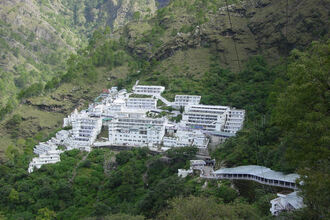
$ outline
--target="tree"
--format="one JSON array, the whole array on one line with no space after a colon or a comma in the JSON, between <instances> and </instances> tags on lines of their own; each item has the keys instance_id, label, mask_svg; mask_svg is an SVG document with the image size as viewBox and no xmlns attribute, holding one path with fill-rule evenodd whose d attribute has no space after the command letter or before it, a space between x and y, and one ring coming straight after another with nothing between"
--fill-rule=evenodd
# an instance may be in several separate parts
<instances>
[{"instance_id":1,"label":"tree","mask_svg":"<svg viewBox=\"0 0 330 220\"><path fill-rule=\"evenodd\" d=\"M285 147L285 156L292 166L298 167L304 183L301 187L304 201L308 207L306 212L310 219L326 218L330 216L329 212L330 184L329 170L330 164L329 160L330 156L330 111L330 76L329 72L330 66L330 40L326 43L313 42L309 50L305 52L294 50L291 57L292 60L288 70L289 84L285 91L280 94L278 100L274 113L274 121L283 131L282 138L282 142Z\"/></svg>"},{"instance_id":2,"label":"tree","mask_svg":"<svg viewBox=\"0 0 330 220\"><path fill-rule=\"evenodd\" d=\"M176 198L170 201L170 208L162 212L158 217L160 219L175 220L173 219L192 220L197 220L204 219L202 220L227 219L259 219L260 217L254 207L246 204L235 204L231 205L217 204L214 200L210 198L189 196L190 197L182 198L183 197Z\"/></svg>"},{"instance_id":3,"label":"tree","mask_svg":"<svg viewBox=\"0 0 330 220\"><path fill-rule=\"evenodd\" d=\"M8 197L10 202L11 202L15 203L19 201L19 193L14 189L13 188L10 192L9 197Z\"/></svg>"},{"instance_id":4,"label":"tree","mask_svg":"<svg viewBox=\"0 0 330 220\"><path fill-rule=\"evenodd\" d=\"M329 72L330 66L330 61L329 57L330 51L330 41L326 44L322 44L314 42L311 48L306 52L302 52L294 50L291 57L292 61L288 68L289 85L285 91L279 95L278 102L275 108L274 115L274 122L283 129L284 136L283 140L286 146L286 155L293 166L308 166L310 167L319 163L323 160L328 160L330 153L330 136L329 132L330 118L329 112L330 106L330 86L329 82L330 78Z\"/></svg>"},{"instance_id":5,"label":"tree","mask_svg":"<svg viewBox=\"0 0 330 220\"><path fill-rule=\"evenodd\" d=\"M93 218L88 218L85 220L96 220L100 219L107 220L144 220L145 218L145 217L140 215L136 216L132 216L127 214L121 213L117 214L115 214L103 217Z\"/></svg>"},{"instance_id":6,"label":"tree","mask_svg":"<svg viewBox=\"0 0 330 220\"><path fill-rule=\"evenodd\" d=\"M121 151L120 153L116 155L116 163L117 161L118 165L122 165L126 163L130 160L133 155L134 154L130 151Z\"/></svg>"},{"instance_id":7,"label":"tree","mask_svg":"<svg viewBox=\"0 0 330 220\"><path fill-rule=\"evenodd\" d=\"M136 12L134 12L133 17L133 18L135 21L139 21L140 17L141 17L141 13L138 11Z\"/></svg>"},{"instance_id":8,"label":"tree","mask_svg":"<svg viewBox=\"0 0 330 220\"><path fill-rule=\"evenodd\" d=\"M54 211L50 210L47 208L41 208L43 209L39 209L38 212L38 217L37 215L36 220L50 220L55 219L56 215L56 213Z\"/></svg>"}]
</instances>

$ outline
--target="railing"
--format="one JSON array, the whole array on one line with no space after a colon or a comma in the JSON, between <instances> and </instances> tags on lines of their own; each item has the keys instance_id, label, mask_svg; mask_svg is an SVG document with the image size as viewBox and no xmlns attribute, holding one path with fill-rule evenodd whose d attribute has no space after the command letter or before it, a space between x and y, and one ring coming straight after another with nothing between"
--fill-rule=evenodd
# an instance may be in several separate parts
<instances>
[{"instance_id":1,"label":"railing","mask_svg":"<svg viewBox=\"0 0 330 220\"><path fill-rule=\"evenodd\" d=\"M292 182L274 179L268 179L261 177L253 175L247 174L220 174L216 175L216 174L205 175L201 173L200 177L202 178L211 179L217 179L222 180L220 179L237 180L248 180L257 182L261 184L273 186L282 187L282 188L297 189L297 184Z\"/></svg>"}]
</instances>

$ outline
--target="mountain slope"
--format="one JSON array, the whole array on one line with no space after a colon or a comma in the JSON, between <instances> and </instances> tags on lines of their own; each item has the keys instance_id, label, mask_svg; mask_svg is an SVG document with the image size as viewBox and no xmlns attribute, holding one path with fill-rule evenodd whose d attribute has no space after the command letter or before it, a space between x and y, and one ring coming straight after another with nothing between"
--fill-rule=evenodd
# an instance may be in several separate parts
<instances>
[{"instance_id":1,"label":"mountain slope","mask_svg":"<svg viewBox=\"0 0 330 220\"><path fill-rule=\"evenodd\" d=\"M140 1L125 0L121 1L110 0L104 1L94 1L90 0L80 1L67 0L59 1L40 1L28 0L24 1L14 0L13 1L5 0L0 2L0 15L1 19L0 26L0 90L1 94L0 99L0 104L6 104L6 100L10 97L14 96L18 91L36 82L46 82L54 76L58 76L65 71L65 63L70 53L75 53L77 48L83 47L93 32L99 28L109 26L115 29L125 24L134 17L136 19L143 19L154 14L157 8L154 0Z\"/></svg>"},{"instance_id":2,"label":"mountain slope","mask_svg":"<svg viewBox=\"0 0 330 220\"><path fill-rule=\"evenodd\" d=\"M88 47L81 51L69 61L69 68L59 88L43 97L30 98L26 100L27 108L32 110L57 112L65 115L77 107L82 107L86 102L90 101L104 88L117 84L123 85L129 88L137 78L145 83L166 85L167 89L165 96L172 99L174 94L181 93L200 94L204 96L203 103L224 104L235 104L233 103L216 103L214 91L204 91L202 83L207 82L207 73L211 71L211 66L215 64L232 69L233 73L239 71L237 56L238 54L241 70L250 56L257 55L263 55L268 61L280 63L279 57L286 54L290 49L303 47L314 39L325 38L329 35L327 31L328 19L327 9L321 0L293 2L289 4L289 20L285 17L286 13L285 1L243 1L229 7L233 29L230 24L224 1L215 2L209 1L190 1L172 1L168 6L158 10L156 16L146 20L140 19L133 21L113 34L104 34L99 32L94 35ZM31 125L27 116L22 122L22 130L19 135L25 138L45 129L49 131L55 124L60 125L61 121L49 121L49 126L41 126L37 121L41 119L38 114L34 117L36 122ZM11 116L2 122L2 138L5 148L10 144L15 144L10 136L10 131L4 127ZM287 29L284 23L288 20ZM238 52L235 51L235 43ZM79 79L74 81L69 79ZM16 112L21 112L18 108ZM289 36L298 36L294 38Z\"/></svg>"},{"instance_id":3,"label":"mountain slope","mask_svg":"<svg viewBox=\"0 0 330 220\"><path fill-rule=\"evenodd\" d=\"M77 36L60 23L55 27L51 21L55 16L60 17L59 12L63 5L57 4L42 7L35 1L1 1L0 5L1 9L0 12L1 22L0 26L1 40L1 54L0 58L1 68L0 72L1 76L0 83L1 95L1 101L9 96L6 95L12 95L19 89L23 88L32 83L42 80L48 80L58 71L64 71L63 65L68 54L74 52L74 48L80 44Z\"/></svg>"},{"instance_id":4,"label":"mountain slope","mask_svg":"<svg viewBox=\"0 0 330 220\"><path fill-rule=\"evenodd\" d=\"M149 59L161 60L170 56L178 50L189 48L209 47L220 56L222 64L234 68L238 66L235 48L235 43L238 53L238 58L243 64L250 55L262 54L268 59L277 61L280 56L285 55L293 48L302 48L306 46L313 40L329 37L328 30L329 26L328 13L329 6L323 0L291 2L286 8L286 1L268 1L240 1L234 5L229 5L228 12L223 0L215 4L208 1L203 2L197 1L191 3L191 7L183 7L189 4L185 1L180 1L181 7L177 7L177 0L159 13L158 20L141 25L132 23L127 27L126 31L129 49L139 56L144 56ZM150 24L159 26L161 31L158 38L159 42L153 42L150 28L144 31Z\"/></svg>"},{"instance_id":5,"label":"mountain slope","mask_svg":"<svg viewBox=\"0 0 330 220\"><path fill-rule=\"evenodd\" d=\"M303 212L293 214L298 218L317 219L328 215L329 171L328 98L329 41L324 41L329 37L328 6L321 0L288 2L290 7L286 7L286 0L230 1L229 11L232 23L231 25L224 1L196 1L174 0L167 6L157 11L156 15L146 20L136 15L135 20L111 34L108 29L96 31L91 38L88 45L80 50L67 61L67 72L55 80L52 86L44 87L36 87L39 93L29 93L29 90L23 90L19 106L0 123L1 158L8 161L1 171L7 176L11 176L8 167L15 167L20 173L9 179L20 178L25 181L27 164L32 155L32 150L35 144L50 137L55 130L61 128L62 118L75 108L84 109L103 89L114 85L130 89L138 78L141 83L163 85L167 88L164 96L171 100L175 94L199 94L203 96L202 103L208 104L229 105L248 110L244 129L234 138L218 148L212 155L227 166L246 164L263 165L284 171L296 171L304 176L303 194L308 206ZM109 178L109 185L103 188L88 181L97 176L102 186L105 175L90 171L89 167L102 173L99 162L83 165L78 189L85 193L84 198L90 196L89 190L93 189L93 201L97 201L96 210L104 214L113 212L107 208L115 206L115 212L143 209L132 214L143 214L154 217L159 209L150 212L158 201L165 203L161 196L176 195L175 190L163 186L173 186L161 180L149 193L131 198L129 192L137 192L129 182L135 178L142 191L149 185L141 182L143 173L138 177L134 171L141 159L131 161L130 165ZM274 193L272 189L260 191L260 188L244 183L244 190L239 189L246 201L253 203L262 193L264 215L269 214L269 201L271 197L265 193ZM3 192L5 204L17 203L24 210L30 209L18 197L26 198L24 190L21 185L12 187L9 181L3 180L7 185ZM31 207L30 214L46 206L57 211L71 214L71 210L65 206L41 203L46 201L35 199L39 202L37 207ZM59 163L40 170L46 179L51 178L55 183L60 172L52 172L64 164ZM121 204L102 193L104 189L122 195L121 189L125 192ZM78 197L76 201L81 202L75 211L79 216L84 215L82 210L86 203ZM221 201L225 197L232 202L236 197L236 190L231 190L229 195L220 195ZM36 198L44 192L53 192L36 187ZM120 188L122 176L128 184L124 188ZM212 192L217 195L228 192L216 189ZM154 173L160 174L156 168L166 170L156 163ZM91 215L94 206L89 206L87 215ZM169 182L176 186L177 181L170 178ZM68 193L78 188L68 186ZM100 202L98 192L106 197ZM15 207L8 207L15 216ZM311 43L318 39L323 43ZM292 48L302 49L306 52L297 51ZM129 152L123 160L130 158ZM150 167L141 166L143 170ZM38 181L37 173L34 180ZM290 51L292 56L288 58Z\"/></svg>"}]
</instances>

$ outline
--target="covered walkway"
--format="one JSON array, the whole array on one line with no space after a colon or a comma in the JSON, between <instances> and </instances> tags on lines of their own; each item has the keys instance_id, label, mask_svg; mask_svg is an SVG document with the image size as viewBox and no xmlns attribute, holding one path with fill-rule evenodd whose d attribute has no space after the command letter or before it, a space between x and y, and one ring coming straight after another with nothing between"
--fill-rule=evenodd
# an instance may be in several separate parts
<instances>
[{"instance_id":1,"label":"covered walkway","mask_svg":"<svg viewBox=\"0 0 330 220\"><path fill-rule=\"evenodd\" d=\"M251 165L246 166L241 166L233 168L223 168L209 173L203 172L201 173L201 177L205 178L214 179L218 179L241 180L248 180L257 182L266 185L274 186L292 189L294 190L298 189L298 185L295 181L301 177L297 174L284 174L281 172L274 171L269 168L261 166Z\"/></svg>"}]
</instances>

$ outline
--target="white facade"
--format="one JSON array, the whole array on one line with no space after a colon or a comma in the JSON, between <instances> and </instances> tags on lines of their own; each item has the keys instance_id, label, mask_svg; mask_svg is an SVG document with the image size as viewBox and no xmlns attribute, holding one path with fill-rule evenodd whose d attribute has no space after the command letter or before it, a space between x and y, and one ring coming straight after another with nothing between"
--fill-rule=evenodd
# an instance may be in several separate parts
<instances>
[{"instance_id":1,"label":"white facade","mask_svg":"<svg viewBox=\"0 0 330 220\"><path fill-rule=\"evenodd\" d=\"M270 201L271 205L270 212L271 210L272 215L276 216L280 214L281 212L286 211L290 211L302 208L304 207L303 198L297 195L297 193L296 191L287 195L281 194L276 194L280 197L274 199Z\"/></svg>"},{"instance_id":2,"label":"white facade","mask_svg":"<svg viewBox=\"0 0 330 220\"><path fill-rule=\"evenodd\" d=\"M64 120L63 127L72 126L72 122L76 120L78 118L79 114L76 108L73 113L66 118L64 118Z\"/></svg>"},{"instance_id":3,"label":"white facade","mask_svg":"<svg viewBox=\"0 0 330 220\"><path fill-rule=\"evenodd\" d=\"M175 103L174 101L175 106L179 107L181 106L194 105L198 105L200 102L201 96L187 95L176 95L175 98Z\"/></svg>"},{"instance_id":4,"label":"white facade","mask_svg":"<svg viewBox=\"0 0 330 220\"><path fill-rule=\"evenodd\" d=\"M199 170L203 169L206 165L206 162L203 160L190 160L190 169L195 170Z\"/></svg>"},{"instance_id":5,"label":"white facade","mask_svg":"<svg viewBox=\"0 0 330 220\"><path fill-rule=\"evenodd\" d=\"M80 117L75 120L77 121L72 122L72 128L73 134L72 138L73 140L71 146L72 148L77 149L82 149L88 151L90 151L90 147L96 139L98 134L100 133L102 126L102 119L100 118L93 118L89 117L86 113L81 113Z\"/></svg>"},{"instance_id":6,"label":"white facade","mask_svg":"<svg viewBox=\"0 0 330 220\"><path fill-rule=\"evenodd\" d=\"M235 134L238 131L242 129L245 116L245 110L243 110L231 109L229 112L224 128L224 132L233 133Z\"/></svg>"},{"instance_id":7,"label":"white facade","mask_svg":"<svg viewBox=\"0 0 330 220\"><path fill-rule=\"evenodd\" d=\"M209 144L209 140L201 131L195 130L184 130L179 128L176 133L169 137L164 137L163 140L163 145L166 147L179 147L194 146L200 148L207 148L208 142Z\"/></svg>"},{"instance_id":8,"label":"white facade","mask_svg":"<svg viewBox=\"0 0 330 220\"><path fill-rule=\"evenodd\" d=\"M89 115L95 117L101 117L104 110L104 108L105 106L101 104L97 105L90 105L89 110Z\"/></svg>"},{"instance_id":9,"label":"white facade","mask_svg":"<svg viewBox=\"0 0 330 220\"><path fill-rule=\"evenodd\" d=\"M201 105L189 105L185 107L185 111L182 118L182 122L184 126L196 129L204 130L209 131L221 131L223 128L226 120L226 116L229 112L230 108L226 106L221 106Z\"/></svg>"},{"instance_id":10,"label":"white facade","mask_svg":"<svg viewBox=\"0 0 330 220\"><path fill-rule=\"evenodd\" d=\"M40 156L33 159L34 167L41 167L36 163L41 164L56 161L58 160L52 157L50 161L46 155L57 150L58 146L64 146L67 150L78 149L90 151L95 141L103 126L108 126L109 134L109 139L107 143L112 145L142 146L147 146L151 148L163 145L163 149L174 147L195 146L201 149L206 149L208 145L209 141L206 135L217 136L221 133L233 135L242 127L245 114L244 110L229 109L231 107L223 106L200 105L201 96L191 95L176 95L175 102L170 102L160 95L166 88L162 86L156 86L138 85L138 80L133 88L133 93L152 96L152 98L136 98L130 97L131 93L127 93L125 89L119 91L116 87L106 90L94 100L88 109L78 112L77 109L64 120L63 126L66 127L72 126L72 130L58 132L55 137L44 143L40 143L34 148L34 152ZM164 111L157 108L157 100L162 101L167 106L179 107L184 106L186 111L183 113L181 122L169 125L167 117L177 116L178 112L174 114L161 118L150 112L155 112L160 113ZM165 126L169 127L167 136L165 138Z\"/></svg>"},{"instance_id":11,"label":"white facade","mask_svg":"<svg viewBox=\"0 0 330 220\"><path fill-rule=\"evenodd\" d=\"M139 85L135 85L133 88L133 93L137 94L152 95L160 95L165 89L165 87L161 86L153 86Z\"/></svg>"},{"instance_id":12,"label":"white facade","mask_svg":"<svg viewBox=\"0 0 330 220\"><path fill-rule=\"evenodd\" d=\"M137 147L149 146L151 147L156 145L160 145L163 137L165 133L165 126L166 120L163 118L157 119L142 117L138 118L126 117L118 117L111 121L109 125L109 143L116 145L139 146Z\"/></svg>"},{"instance_id":13,"label":"white facade","mask_svg":"<svg viewBox=\"0 0 330 220\"><path fill-rule=\"evenodd\" d=\"M29 173L33 172L34 168L35 168L39 169L42 165L47 164L51 164L56 163L60 161L60 155L62 152L63 151L55 150L51 150L53 151L48 151L48 152L44 154L40 154L39 157L33 158L34 159L30 162L28 170Z\"/></svg>"},{"instance_id":14,"label":"white facade","mask_svg":"<svg viewBox=\"0 0 330 220\"><path fill-rule=\"evenodd\" d=\"M40 143L34 147L34 153L39 155L47 153L49 151L56 150L57 148L57 146L55 144L51 143L44 143L42 142Z\"/></svg>"},{"instance_id":15,"label":"white facade","mask_svg":"<svg viewBox=\"0 0 330 220\"><path fill-rule=\"evenodd\" d=\"M184 169L178 169L178 177L180 177L184 178L193 173L193 170L191 169L186 170Z\"/></svg>"},{"instance_id":16,"label":"white facade","mask_svg":"<svg viewBox=\"0 0 330 220\"><path fill-rule=\"evenodd\" d=\"M128 98L126 102L126 108L131 109L140 109L153 110L157 108L157 99L153 98Z\"/></svg>"}]
</instances>

